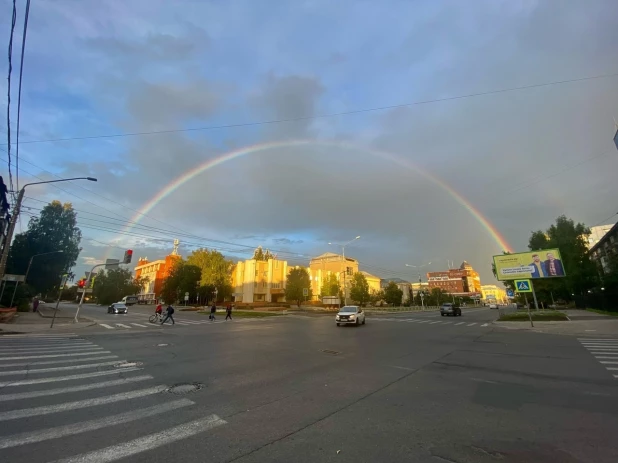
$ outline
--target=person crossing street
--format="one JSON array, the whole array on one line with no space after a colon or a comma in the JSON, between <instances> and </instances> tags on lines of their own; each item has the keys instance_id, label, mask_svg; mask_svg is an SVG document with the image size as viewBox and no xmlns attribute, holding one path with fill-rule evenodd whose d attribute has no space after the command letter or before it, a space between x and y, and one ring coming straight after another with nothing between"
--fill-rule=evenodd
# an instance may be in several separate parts
<instances>
[{"instance_id":1,"label":"person crossing street","mask_svg":"<svg viewBox=\"0 0 618 463\"><path fill-rule=\"evenodd\" d=\"M161 325L162 325L169 319L171 319L173 326L175 323L175 322L173 318L174 309L172 305L171 304L167 307L166 311L166 315L164 319L162 320Z\"/></svg>"}]
</instances>

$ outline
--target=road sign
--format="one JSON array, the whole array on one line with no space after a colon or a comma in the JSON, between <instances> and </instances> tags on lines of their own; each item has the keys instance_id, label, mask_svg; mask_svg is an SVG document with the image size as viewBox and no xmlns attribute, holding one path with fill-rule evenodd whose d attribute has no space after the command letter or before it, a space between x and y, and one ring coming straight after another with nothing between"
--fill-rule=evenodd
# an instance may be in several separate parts
<instances>
[{"instance_id":1,"label":"road sign","mask_svg":"<svg viewBox=\"0 0 618 463\"><path fill-rule=\"evenodd\" d=\"M189 296L189 292L185 292L184 296L185 294L185 297L187 297Z\"/></svg>"},{"instance_id":2,"label":"road sign","mask_svg":"<svg viewBox=\"0 0 618 463\"><path fill-rule=\"evenodd\" d=\"M185 295L184 298L185 301L188 301L189 300L189 296L187 295Z\"/></svg>"},{"instance_id":3,"label":"road sign","mask_svg":"<svg viewBox=\"0 0 618 463\"><path fill-rule=\"evenodd\" d=\"M118 269L119 267L119 259L106 259L105 265L105 269Z\"/></svg>"},{"instance_id":4,"label":"road sign","mask_svg":"<svg viewBox=\"0 0 618 463\"><path fill-rule=\"evenodd\" d=\"M523 280L516 280L514 281L516 290L518 292L532 292L532 290L531 281L527 279Z\"/></svg>"},{"instance_id":5,"label":"road sign","mask_svg":"<svg viewBox=\"0 0 618 463\"><path fill-rule=\"evenodd\" d=\"M508 297L514 297L514 291L510 289L509 288L506 292Z\"/></svg>"},{"instance_id":6,"label":"road sign","mask_svg":"<svg viewBox=\"0 0 618 463\"><path fill-rule=\"evenodd\" d=\"M23 282L25 281L25 275L19 275L9 274L5 274L3 278L4 281Z\"/></svg>"},{"instance_id":7,"label":"road sign","mask_svg":"<svg viewBox=\"0 0 618 463\"><path fill-rule=\"evenodd\" d=\"M308 288L303 288L303 296L306 297L308 296Z\"/></svg>"}]
</instances>

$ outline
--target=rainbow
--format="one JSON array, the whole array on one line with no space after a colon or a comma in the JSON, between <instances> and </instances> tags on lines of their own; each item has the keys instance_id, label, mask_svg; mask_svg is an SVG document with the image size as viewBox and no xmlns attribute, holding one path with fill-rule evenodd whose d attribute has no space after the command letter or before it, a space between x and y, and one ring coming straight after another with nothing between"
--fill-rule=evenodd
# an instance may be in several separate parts
<instances>
[{"instance_id":1,"label":"rainbow","mask_svg":"<svg viewBox=\"0 0 618 463\"><path fill-rule=\"evenodd\" d=\"M362 151L391 161L405 168L415 171L450 194L450 196L468 211L489 234L499 247L499 251L511 251L511 247L506 240L489 220L465 198L444 181L424 170L406 159L384 151L359 146L345 142L333 141L301 140L292 140L290 141L272 142L248 146L225 153L216 158L208 160L185 172L170 182L141 207L121 233L128 232L141 218L147 214L162 200L174 192L188 181L205 172L229 161L249 155L273 149L303 146L313 146L336 147L345 149Z\"/></svg>"}]
</instances>

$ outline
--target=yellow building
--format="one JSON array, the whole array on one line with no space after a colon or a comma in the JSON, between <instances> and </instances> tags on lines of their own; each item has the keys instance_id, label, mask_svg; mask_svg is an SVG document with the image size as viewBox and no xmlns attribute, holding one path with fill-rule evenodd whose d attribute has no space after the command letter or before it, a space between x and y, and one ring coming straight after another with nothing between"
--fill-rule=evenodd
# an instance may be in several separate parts
<instances>
[{"instance_id":1,"label":"yellow building","mask_svg":"<svg viewBox=\"0 0 618 463\"><path fill-rule=\"evenodd\" d=\"M484 302L494 302L502 304L507 302L506 289L502 288L495 285L482 285L481 288L482 298Z\"/></svg>"},{"instance_id":2,"label":"yellow building","mask_svg":"<svg viewBox=\"0 0 618 463\"><path fill-rule=\"evenodd\" d=\"M368 272L363 271L359 272L364 275L367 282L369 286L369 290L370 294L378 293L381 289L381 279L378 277L368 273Z\"/></svg>"},{"instance_id":3,"label":"yellow building","mask_svg":"<svg viewBox=\"0 0 618 463\"><path fill-rule=\"evenodd\" d=\"M309 274L311 281L311 286L314 300L319 299L322 283L324 278L331 274L335 274L342 287L345 279L348 288L354 273L358 272L358 261L352 258L346 257L333 253L325 253L310 260Z\"/></svg>"},{"instance_id":4,"label":"yellow building","mask_svg":"<svg viewBox=\"0 0 618 463\"><path fill-rule=\"evenodd\" d=\"M266 261L251 259L243 262L238 262L233 273L232 283L234 288L234 298L235 302L285 302L285 296L284 292L288 270L287 261L272 259Z\"/></svg>"}]
</instances>

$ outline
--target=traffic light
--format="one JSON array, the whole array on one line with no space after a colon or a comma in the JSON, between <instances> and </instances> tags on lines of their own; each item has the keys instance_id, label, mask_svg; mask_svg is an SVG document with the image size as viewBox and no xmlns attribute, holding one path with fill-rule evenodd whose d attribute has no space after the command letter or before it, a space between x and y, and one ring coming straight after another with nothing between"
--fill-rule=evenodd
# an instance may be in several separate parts
<instances>
[{"instance_id":1,"label":"traffic light","mask_svg":"<svg viewBox=\"0 0 618 463\"><path fill-rule=\"evenodd\" d=\"M133 251L131 250L126 250L124 256L123 262L124 264L128 264L131 263Z\"/></svg>"},{"instance_id":2,"label":"traffic light","mask_svg":"<svg viewBox=\"0 0 618 463\"><path fill-rule=\"evenodd\" d=\"M84 288L86 281L86 280L87 279L83 278L78 281L78 287L80 288Z\"/></svg>"}]
</instances>

